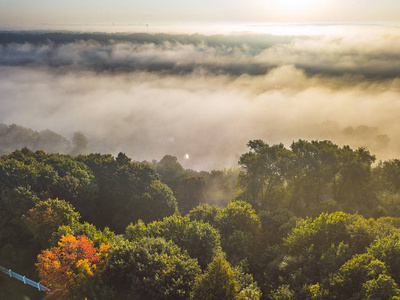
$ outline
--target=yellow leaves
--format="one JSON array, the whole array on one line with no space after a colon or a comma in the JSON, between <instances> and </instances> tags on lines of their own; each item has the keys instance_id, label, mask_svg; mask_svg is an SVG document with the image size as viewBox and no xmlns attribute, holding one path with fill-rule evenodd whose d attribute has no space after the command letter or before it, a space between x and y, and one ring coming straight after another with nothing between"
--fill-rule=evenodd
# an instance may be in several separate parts
<instances>
[{"instance_id":1,"label":"yellow leaves","mask_svg":"<svg viewBox=\"0 0 400 300\"><path fill-rule=\"evenodd\" d=\"M78 274L83 274L89 276L93 276L94 274L92 270L93 269L91 268L96 269L96 265L92 265L89 261L88 259L80 259L76 264L76 266Z\"/></svg>"},{"instance_id":2,"label":"yellow leaves","mask_svg":"<svg viewBox=\"0 0 400 300\"><path fill-rule=\"evenodd\" d=\"M58 243L59 247L63 247L65 244L70 243L71 245L75 245L76 239L73 235L69 234L65 235L67 236L62 236L61 240Z\"/></svg>"},{"instance_id":3,"label":"yellow leaves","mask_svg":"<svg viewBox=\"0 0 400 300\"><path fill-rule=\"evenodd\" d=\"M65 235L67 236L62 236L61 241L62 244L69 242L75 242L76 240L76 239L73 235L69 234Z\"/></svg>"},{"instance_id":4,"label":"yellow leaves","mask_svg":"<svg viewBox=\"0 0 400 300\"><path fill-rule=\"evenodd\" d=\"M106 244L102 243L99 247L99 251L98 251L101 256L107 257L108 255L108 253L110 245L108 244Z\"/></svg>"}]
</instances>

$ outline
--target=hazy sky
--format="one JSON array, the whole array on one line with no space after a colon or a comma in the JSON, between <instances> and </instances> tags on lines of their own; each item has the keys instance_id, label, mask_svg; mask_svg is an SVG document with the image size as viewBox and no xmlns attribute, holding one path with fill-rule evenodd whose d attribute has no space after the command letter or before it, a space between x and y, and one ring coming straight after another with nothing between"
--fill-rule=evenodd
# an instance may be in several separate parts
<instances>
[{"instance_id":1,"label":"hazy sky","mask_svg":"<svg viewBox=\"0 0 400 300\"><path fill-rule=\"evenodd\" d=\"M400 20L400 1L396 0L263 0L194 0L190 1L184 0L90 0L83 1L73 0L66 1L56 0L0 0L0 27L27 26L41 24L110 24L114 22L118 24L129 24L148 23L152 24L184 22L248 22L252 23L269 22L395 22Z\"/></svg>"}]
</instances>

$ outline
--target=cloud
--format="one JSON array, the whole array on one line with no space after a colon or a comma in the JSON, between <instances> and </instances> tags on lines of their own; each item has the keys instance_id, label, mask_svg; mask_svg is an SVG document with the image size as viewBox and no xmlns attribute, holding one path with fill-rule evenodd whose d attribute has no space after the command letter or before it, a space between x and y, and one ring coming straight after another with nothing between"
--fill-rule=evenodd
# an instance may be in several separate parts
<instances>
[{"instance_id":1,"label":"cloud","mask_svg":"<svg viewBox=\"0 0 400 300\"><path fill-rule=\"evenodd\" d=\"M191 35L105 34L90 34L54 33L32 34L0 33L0 66L36 66L80 70L126 72L136 71L163 72L169 74L188 74L200 68L212 73L239 76L243 74L258 75L264 74L273 68L284 65L293 65L311 74L340 75L348 74L361 75L370 78L393 78L399 76L400 64L400 31L378 31L373 35L365 34L370 28L366 27L364 31L341 35L303 37L305 36L278 37L270 35L214 36Z\"/></svg>"},{"instance_id":2,"label":"cloud","mask_svg":"<svg viewBox=\"0 0 400 300\"><path fill-rule=\"evenodd\" d=\"M369 77L395 77L399 76L400 58L400 36L383 34L374 36L364 34L360 36L351 35L339 37L333 37L327 36L293 40L290 44L283 44L264 50L261 54L257 55L256 60L263 63L270 64L274 63L278 65L287 64L292 64L304 69L312 73L318 73L335 75L350 74L359 74Z\"/></svg>"},{"instance_id":3,"label":"cloud","mask_svg":"<svg viewBox=\"0 0 400 300\"><path fill-rule=\"evenodd\" d=\"M38 130L50 129L71 139L74 132L80 131L87 137L89 151L117 154L120 150L137 160L159 159L166 154L176 155L186 167L197 169L210 169L236 165L239 155L246 151L246 143L251 139L262 139L271 144L284 142L287 146L296 139L330 139L334 142L354 147L365 146L382 158L395 157L400 149L399 96L400 81L396 76L398 60L396 51L398 36L359 37L358 41L345 37L324 37L278 38L270 36L268 41L258 41L266 36L223 37L199 36L145 36L140 39L110 35L101 39L93 35L77 40L68 35L65 42L46 39L33 42L34 35L19 42L13 41L3 42L0 51L0 122L7 124L15 123ZM182 160L185 154L190 154L190 160Z\"/></svg>"}]
</instances>

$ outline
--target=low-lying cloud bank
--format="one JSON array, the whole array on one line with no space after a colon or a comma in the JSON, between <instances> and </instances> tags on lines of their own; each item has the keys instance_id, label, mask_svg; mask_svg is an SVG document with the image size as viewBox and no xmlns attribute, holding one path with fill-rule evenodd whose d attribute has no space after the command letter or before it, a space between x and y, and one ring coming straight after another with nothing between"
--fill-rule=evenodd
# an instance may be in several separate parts
<instances>
[{"instance_id":1,"label":"low-lying cloud bank","mask_svg":"<svg viewBox=\"0 0 400 300\"><path fill-rule=\"evenodd\" d=\"M356 74L371 78L392 78L400 75L400 35L393 34L367 35L357 36L353 35L335 36L315 36L311 37L299 36L280 37L268 35L214 36L191 35L139 34L126 35L118 34L82 34L54 33L32 34L0 33L0 65L7 66L61 67L76 70L127 72L136 71L163 72L167 74L188 74L200 68L211 73L235 75L236 76L243 74L258 75L265 74L272 68L284 65L293 65L312 74L324 74L333 75Z\"/></svg>"},{"instance_id":2,"label":"low-lying cloud bank","mask_svg":"<svg viewBox=\"0 0 400 300\"><path fill-rule=\"evenodd\" d=\"M37 130L50 129L69 138L77 131L83 132L89 139L89 151L117 153L122 150L136 160L159 159L165 154L177 155L185 166L197 169L220 168L236 164L239 155L245 151L248 140L259 138L271 144L283 142L287 145L298 139L330 139L336 143L367 147L380 158L398 157L400 146L400 123L398 119L400 111L400 33L391 30L391 34L351 36L278 37L265 35L220 36L150 35L145 34L127 35L95 34L36 34L0 33L0 123L23 125ZM190 159L183 161L185 154L189 154Z\"/></svg>"}]
</instances>

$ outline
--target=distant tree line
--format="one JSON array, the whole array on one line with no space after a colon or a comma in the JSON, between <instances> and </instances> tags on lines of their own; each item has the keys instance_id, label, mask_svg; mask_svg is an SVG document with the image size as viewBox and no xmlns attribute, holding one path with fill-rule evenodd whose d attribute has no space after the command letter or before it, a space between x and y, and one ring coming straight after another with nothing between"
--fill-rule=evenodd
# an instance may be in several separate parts
<instances>
[{"instance_id":1,"label":"distant tree line","mask_svg":"<svg viewBox=\"0 0 400 300\"><path fill-rule=\"evenodd\" d=\"M26 147L32 150L40 150L51 153L60 153L76 155L77 154L85 154L88 150L88 142L86 137L80 132L76 132L74 133L71 141L53 131L47 129L39 132L16 124L8 125L1 123L0 126L0 155L9 154L17 149L20 149Z\"/></svg>"}]
</instances>

